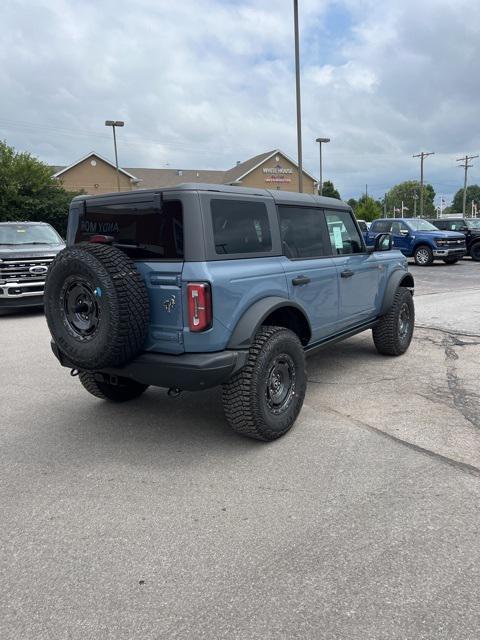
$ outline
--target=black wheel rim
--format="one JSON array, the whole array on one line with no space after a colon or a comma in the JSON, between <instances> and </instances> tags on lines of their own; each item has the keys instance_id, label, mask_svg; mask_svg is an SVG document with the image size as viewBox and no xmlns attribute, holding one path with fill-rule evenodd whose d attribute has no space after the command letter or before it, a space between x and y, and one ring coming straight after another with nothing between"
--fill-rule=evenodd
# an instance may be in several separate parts
<instances>
[{"instance_id":1,"label":"black wheel rim","mask_svg":"<svg viewBox=\"0 0 480 640\"><path fill-rule=\"evenodd\" d=\"M276 356L270 366L267 376L267 381L265 390L265 394L267 405L270 411L276 415L280 414L286 411L290 404L294 395L296 380L295 364L290 356L286 354L281 354Z\"/></svg>"},{"instance_id":2,"label":"black wheel rim","mask_svg":"<svg viewBox=\"0 0 480 640\"><path fill-rule=\"evenodd\" d=\"M405 340L409 334L411 326L411 316L410 309L407 303L405 302L401 305L398 322L398 333L401 340Z\"/></svg>"},{"instance_id":3,"label":"black wheel rim","mask_svg":"<svg viewBox=\"0 0 480 640\"><path fill-rule=\"evenodd\" d=\"M66 280L61 291L61 300L64 323L72 336L82 341L91 339L96 334L100 319L100 308L98 303L101 293L99 287L94 287L85 279L78 277L73 277Z\"/></svg>"}]
</instances>

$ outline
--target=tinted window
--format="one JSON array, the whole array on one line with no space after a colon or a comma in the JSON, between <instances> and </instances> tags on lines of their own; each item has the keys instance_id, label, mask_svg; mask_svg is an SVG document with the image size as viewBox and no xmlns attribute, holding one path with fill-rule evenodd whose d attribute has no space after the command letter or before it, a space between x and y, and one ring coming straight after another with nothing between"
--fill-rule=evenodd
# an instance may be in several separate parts
<instances>
[{"instance_id":1,"label":"tinted window","mask_svg":"<svg viewBox=\"0 0 480 640\"><path fill-rule=\"evenodd\" d=\"M325 213L331 245L334 254L342 255L346 254L359 253L363 251L363 244L359 233L349 212L340 212L326 211Z\"/></svg>"},{"instance_id":2,"label":"tinted window","mask_svg":"<svg viewBox=\"0 0 480 640\"><path fill-rule=\"evenodd\" d=\"M377 233L386 233L390 232L392 222L388 220L378 220L380 221L375 221L372 223L370 231Z\"/></svg>"},{"instance_id":3,"label":"tinted window","mask_svg":"<svg viewBox=\"0 0 480 640\"><path fill-rule=\"evenodd\" d=\"M364 232L368 232L368 228L366 222L362 220L357 220L358 225L361 231Z\"/></svg>"},{"instance_id":4,"label":"tinted window","mask_svg":"<svg viewBox=\"0 0 480 640\"><path fill-rule=\"evenodd\" d=\"M261 202L225 200L219 199L211 199L211 209L215 248L217 254L230 254L259 253L271 251L272 247L271 234L266 206Z\"/></svg>"},{"instance_id":5,"label":"tinted window","mask_svg":"<svg viewBox=\"0 0 480 640\"><path fill-rule=\"evenodd\" d=\"M449 227L447 227L447 222L444 220L433 220L430 222L440 230L445 230Z\"/></svg>"},{"instance_id":6,"label":"tinted window","mask_svg":"<svg viewBox=\"0 0 480 640\"><path fill-rule=\"evenodd\" d=\"M464 220L460 220L456 219L458 220L449 220L445 221L446 223L446 227L444 227L448 230L454 231L458 231L462 228L466 226Z\"/></svg>"},{"instance_id":7,"label":"tinted window","mask_svg":"<svg viewBox=\"0 0 480 640\"><path fill-rule=\"evenodd\" d=\"M100 234L114 237L113 245L118 246L134 259L148 259L183 260L183 225L182 206L179 201L168 201L163 203L161 210L154 207L153 202L103 205L94 202L88 203L86 212L80 216L80 221L75 242L88 241L91 236Z\"/></svg>"},{"instance_id":8,"label":"tinted window","mask_svg":"<svg viewBox=\"0 0 480 640\"><path fill-rule=\"evenodd\" d=\"M281 236L284 254L291 259L300 258L309 258L327 255L331 252L326 250L323 233L322 234L323 216L323 210L305 207L298 207L278 206L279 213Z\"/></svg>"},{"instance_id":9,"label":"tinted window","mask_svg":"<svg viewBox=\"0 0 480 640\"><path fill-rule=\"evenodd\" d=\"M393 221L391 227L391 233L394 235L402 235L401 231L408 233L410 231L409 230L407 226L404 222L400 221Z\"/></svg>"}]
</instances>

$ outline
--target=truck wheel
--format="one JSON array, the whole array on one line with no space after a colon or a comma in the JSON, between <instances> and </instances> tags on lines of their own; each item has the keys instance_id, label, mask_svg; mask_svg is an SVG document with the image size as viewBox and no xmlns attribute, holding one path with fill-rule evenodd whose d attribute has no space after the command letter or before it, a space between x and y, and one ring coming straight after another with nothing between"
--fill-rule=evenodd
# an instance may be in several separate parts
<instances>
[{"instance_id":1,"label":"truck wheel","mask_svg":"<svg viewBox=\"0 0 480 640\"><path fill-rule=\"evenodd\" d=\"M372 329L373 338L376 349L380 354L398 356L406 352L412 339L414 327L415 313L413 300L411 292L406 287L399 287L396 293L392 307L380 320L376 326Z\"/></svg>"},{"instance_id":2,"label":"truck wheel","mask_svg":"<svg viewBox=\"0 0 480 640\"><path fill-rule=\"evenodd\" d=\"M459 258L449 257L451 258L447 258L443 259L444 263L447 264L454 264L458 262Z\"/></svg>"},{"instance_id":3,"label":"truck wheel","mask_svg":"<svg viewBox=\"0 0 480 640\"><path fill-rule=\"evenodd\" d=\"M148 388L148 386L127 378L118 377L116 385L105 382L102 375L94 372L79 372L79 378L81 383L86 390L97 398L109 400L115 402L123 402L137 398Z\"/></svg>"},{"instance_id":4,"label":"truck wheel","mask_svg":"<svg viewBox=\"0 0 480 640\"><path fill-rule=\"evenodd\" d=\"M470 254L471 258L475 261L480 261L480 242L477 242L471 246L470 250Z\"/></svg>"},{"instance_id":5,"label":"truck wheel","mask_svg":"<svg viewBox=\"0 0 480 640\"><path fill-rule=\"evenodd\" d=\"M259 330L250 349L248 361L244 368L234 375L230 381L223 385L223 404L226 417L233 430L242 435L264 441L272 441L284 435L293 425L302 407L306 389L305 355L301 342L293 332L282 327L266 326Z\"/></svg>"},{"instance_id":6,"label":"truck wheel","mask_svg":"<svg viewBox=\"0 0 480 640\"><path fill-rule=\"evenodd\" d=\"M432 250L426 245L421 245L415 249L414 256L415 263L419 266L428 266L432 264L434 258Z\"/></svg>"},{"instance_id":7,"label":"truck wheel","mask_svg":"<svg viewBox=\"0 0 480 640\"><path fill-rule=\"evenodd\" d=\"M51 334L59 349L74 366L81 370L99 370L103 368L121 366L139 354L146 339L149 319L149 302L145 284L131 259L118 249L107 245L83 243L69 247L60 252L50 265L45 288L45 313Z\"/></svg>"}]
</instances>

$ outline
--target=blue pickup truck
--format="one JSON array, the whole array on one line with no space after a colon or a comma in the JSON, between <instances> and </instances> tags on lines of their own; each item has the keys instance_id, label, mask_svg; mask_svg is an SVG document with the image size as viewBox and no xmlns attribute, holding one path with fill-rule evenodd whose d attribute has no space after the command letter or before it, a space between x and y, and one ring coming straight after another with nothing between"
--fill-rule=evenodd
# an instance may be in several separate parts
<instances>
[{"instance_id":1,"label":"blue pickup truck","mask_svg":"<svg viewBox=\"0 0 480 640\"><path fill-rule=\"evenodd\" d=\"M302 408L307 382L305 358L322 347L369 329L378 352L395 357L407 351L414 330L413 277L408 271L406 257L391 248L391 235L379 233L371 248L367 248L350 206L338 200L305 194L220 185L185 184L169 188L74 198L70 208L67 245L50 266L46 289L46 316L53 340L52 348L61 365L71 368L87 391L99 398L119 403L140 396L149 385L191 391L222 385L225 416L233 429L242 435L266 441L276 439L288 431Z\"/></svg>"},{"instance_id":2,"label":"blue pickup truck","mask_svg":"<svg viewBox=\"0 0 480 640\"><path fill-rule=\"evenodd\" d=\"M364 235L367 246L373 246L377 235L381 233L391 233L394 248L398 249L407 257L413 257L417 265L422 266L432 265L432 261L441 259L447 264L454 264L466 254L465 236L461 233L446 231L442 231L426 220L419 218L384 218L373 221L368 231Z\"/></svg>"}]
</instances>

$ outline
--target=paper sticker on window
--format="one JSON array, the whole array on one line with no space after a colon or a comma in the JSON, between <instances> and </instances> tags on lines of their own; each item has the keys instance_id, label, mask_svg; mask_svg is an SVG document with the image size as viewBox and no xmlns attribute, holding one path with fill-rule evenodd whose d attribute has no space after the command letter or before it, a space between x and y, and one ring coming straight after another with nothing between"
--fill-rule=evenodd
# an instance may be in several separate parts
<instances>
[{"instance_id":1,"label":"paper sticker on window","mask_svg":"<svg viewBox=\"0 0 480 640\"><path fill-rule=\"evenodd\" d=\"M17 228L19 229L15 230L18 232L16 233L25 233L26 231L26 229Z\"/></svg>"},{"instance_id":2,"label":"paper sticker on window","mask_svg":"<svg viewBox=\"0 0 480 640\"><path fill-rule=\"evenodd\" d=\"M335 248L338 249L342 249L343 247L343 243L342 234L340 229L337 225L333 227L333 232Z\"/></svg>"}]
</instances>

